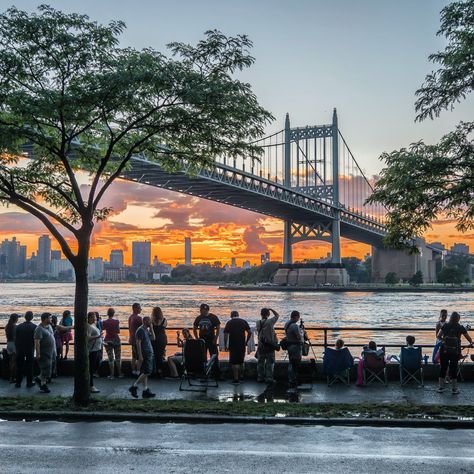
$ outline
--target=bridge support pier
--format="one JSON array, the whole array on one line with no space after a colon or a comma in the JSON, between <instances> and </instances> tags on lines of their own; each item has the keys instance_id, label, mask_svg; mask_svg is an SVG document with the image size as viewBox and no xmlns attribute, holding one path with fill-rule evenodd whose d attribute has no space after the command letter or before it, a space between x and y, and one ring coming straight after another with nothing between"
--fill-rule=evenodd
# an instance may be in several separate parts
<instances>
[{"instance_id":1,"label":"bridge support pier","mask_svg":"<svg viewBox=\"0 0 474 474\"><path fill-rule=\"evenodd\" d=\"M284 234L283 257L283 264L292 264L292 225L291 221L286 220L284 223Z\"/></svg>"},{"instance_id":2,"label":"bridge support pier","mask_svg":"<svg viewBox=\"0 0 474 474\"><path fill-rule=\"evenodd\" d=\"M331 262L335 264L341 264L340 237L340 217L338 211L336 216L332 223L332 232L331 239L332 249L331 258Z\"/></svg>"}]
</instances>

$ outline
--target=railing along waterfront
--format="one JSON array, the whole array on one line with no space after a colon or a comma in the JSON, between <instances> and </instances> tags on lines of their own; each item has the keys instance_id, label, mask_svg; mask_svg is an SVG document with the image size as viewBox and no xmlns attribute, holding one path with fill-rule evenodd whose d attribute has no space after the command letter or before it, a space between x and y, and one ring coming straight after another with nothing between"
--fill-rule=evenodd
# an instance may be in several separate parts
<instances>
[{"instance_id":1,"label":"railing along waterfront","mask_svg":"<svg viewBox=\"0 0 474 474\"><path fill-rule=\"evenodd\" d=\"M344 339L346 347L355 349L364 347L370 340L374 340L379 347L392 348L398 348L406 344L405 337L410 334L416 337L416 345L426 350L431 349L435 346L435 327L406 326L400 327L372 326L368 327L362 326L339 326L333 327L305 325L305 329L309 337L309 342L318 356L322 355L324 348L333 346L338 338ZM177 348L177 331L181 333L184 328L191 328L188 326L171 326L166 328L168 346ZM124 355L129 355L130 351L128 339L128 326L121 326L121 338L124 349ZM3 348L6 344L4 327L0 327L0 344ZM284 327L274 327L280 340L284 335ZM73 349L74 341L70 341L71 349ZM255 333L255 342L257 346L257 338ZM430 355L430 351L425 353Z\"/></svg>"}]
</instances>

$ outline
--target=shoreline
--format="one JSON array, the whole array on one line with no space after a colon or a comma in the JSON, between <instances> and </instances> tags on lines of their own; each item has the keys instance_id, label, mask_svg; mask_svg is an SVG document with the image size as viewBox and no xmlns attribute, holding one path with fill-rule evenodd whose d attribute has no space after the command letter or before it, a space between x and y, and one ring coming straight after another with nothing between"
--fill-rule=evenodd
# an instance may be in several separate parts
<instances>
[{"instance_id":1,"label":"shoreline","mask_svg":"<svg viewBox=\"0 0 474 474\"><path fill-rule=\"evenodd\" d=\"M333 286L323 287L310 287L266 286L257 286L255 285L249 286L220 285L219 290L246 291L264 291L297 292L337 292L341 293L346 292L356 292L391 293L456 293L460 292L467 293L474 292L474 287L337 287Z\"/></svg>"}]
</instances>

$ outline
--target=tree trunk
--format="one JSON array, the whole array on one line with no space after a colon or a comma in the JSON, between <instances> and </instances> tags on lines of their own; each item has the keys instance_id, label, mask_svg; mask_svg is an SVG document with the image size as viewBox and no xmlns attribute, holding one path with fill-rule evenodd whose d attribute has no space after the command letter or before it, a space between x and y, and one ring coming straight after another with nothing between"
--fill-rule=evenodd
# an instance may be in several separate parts
<instances>
[{"instance_id":1,"label":"tree trunk","mask_svg":"<svg viewBox=\"0 0 474 474\"><path fill-rule=\"evenodd\" d=\"M76 262L74 266L76 279L75 288L74 315L75 319L74 358L74 403L78 405L87 405L90 399L89 372L89 361L87 343L87 331L88 325L87 321L88 303L88 258L90 243L90 239L88 238L83 241L79 241L79 249Z\"/></svg>"}]
</instances>

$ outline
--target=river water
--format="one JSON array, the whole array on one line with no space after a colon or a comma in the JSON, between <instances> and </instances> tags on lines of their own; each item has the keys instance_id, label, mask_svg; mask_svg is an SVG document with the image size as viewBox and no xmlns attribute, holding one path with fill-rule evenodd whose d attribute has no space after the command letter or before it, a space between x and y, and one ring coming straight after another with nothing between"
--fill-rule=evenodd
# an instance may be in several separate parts
<instances>
[{"instance_id":1,"label":"river water","mask_svg":"<svg viewBox=\"0 0 474 474\"><path fill-rule=\"evenodd\" d=\"M474 293L402 293L352 292L343 293L323 292L293 292L257 291L221 290L214 286L147 285L139 284L98 284L90 284L90 309L104 314L108 306L113 306L119 318L125 326L133 302L140 302L144 310L142 315L150 314L152 306L161 306L170 326L177 327L191 327L198 310L199 303L206 302L211 306L211 310L225 323L231 310L237 309L241 316L252 322L258 321L261 306L271 307L280 313L284 321L292 310L299 310L307 326L352 327L356 326L365 328L387 326L395 328L404 326L434 328L441 308L461 312L463 323L474 323ZM66 283L19 283L10 284L0 283L0 320L5 320L11 312L23 313L28 309L34 311L36 316L45 310L59 315L65 309L72 309L74 285ZM365 342L373 337L380 343L403 342L407 332L380 332L367 329L355 332L331 331L328 337L329 342L341 336L348 342ZM414 332L419 342L432 343L434 338L434 330L428 333ZM313 337L319 341L322 337L322 333L314 333Z\"/></svg>"}]
</instances>

